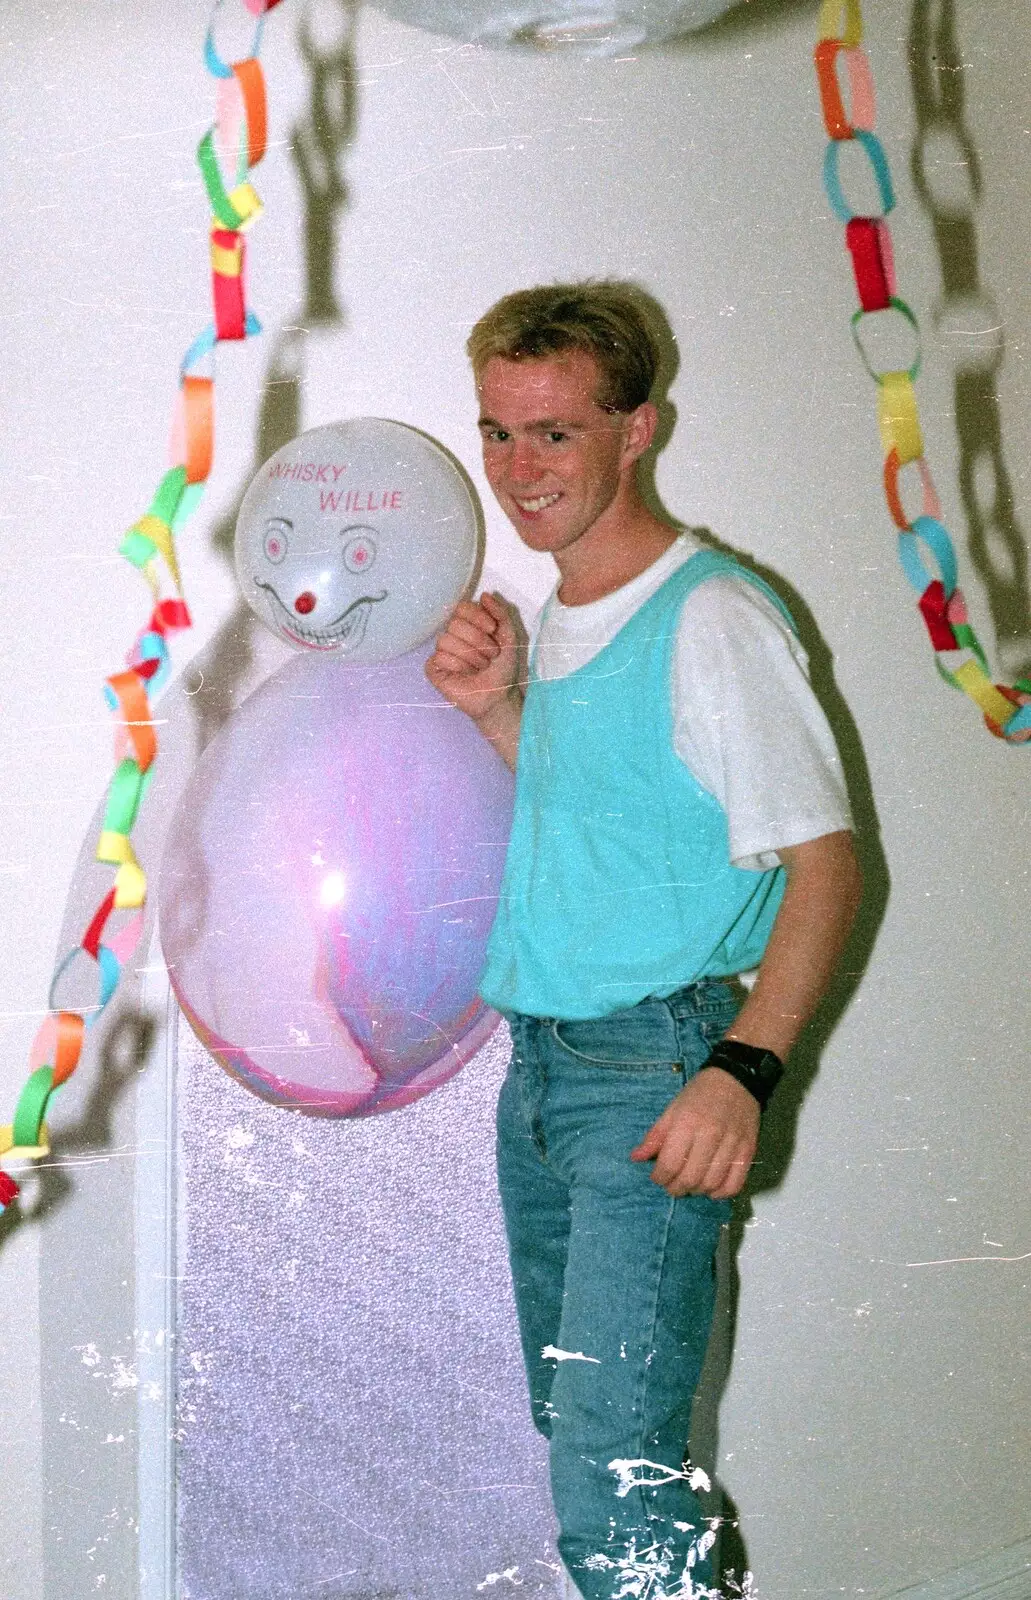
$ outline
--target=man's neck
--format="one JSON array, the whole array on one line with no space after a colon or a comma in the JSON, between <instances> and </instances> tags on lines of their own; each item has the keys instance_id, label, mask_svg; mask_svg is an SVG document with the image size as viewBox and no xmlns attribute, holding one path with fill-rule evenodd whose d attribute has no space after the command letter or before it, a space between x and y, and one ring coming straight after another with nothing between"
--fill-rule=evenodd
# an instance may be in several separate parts
<instances>
[{"instance_id":1,"label":"man's neck","mask_svg":"<svg viewBox=\"0 0 1031 1600\"><path fill-rule=\"evenodd\" d=\"M637 505L631 517L622 520L610 536L593 541L583 540L573 549L555 555L560 574L558 598L563 605L577 606L591 603L618 590L645 571L671 547L677 538L677 530L651 513L642 505Z\"/></svg>"}]
</instances>

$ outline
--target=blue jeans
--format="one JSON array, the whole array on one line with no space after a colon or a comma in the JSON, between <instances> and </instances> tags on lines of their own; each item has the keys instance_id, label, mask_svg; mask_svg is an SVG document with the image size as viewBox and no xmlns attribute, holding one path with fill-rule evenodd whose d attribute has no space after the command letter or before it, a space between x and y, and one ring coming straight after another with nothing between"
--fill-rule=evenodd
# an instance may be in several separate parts
<instances>
[{"instance_id":1,"label":"blue jeans","mask_svg":"<svg viewBox=\"0 0 1031 1600\"><path fill-rule=\"evenodd\" d=\"M552 1496L559 1524L558 1550L586 1600L615 1600L623 1595L662 1600L704 1594L712 1580L709 1561L697 1542L708 1529L684 1466L692 1405L711 1328L715 1292L713 1255L731 1204L697 1196L674 1199L650 1180L651 1164L630 1162L630 1152L728 1028L740 1004L734 988L724 980L705 980L662 1000L652 998L598 1020L573 1022L509 1013L514 1051L498 1105L498 1173L533 1421L549 1442Z\"/></svg>"}]
</instances>

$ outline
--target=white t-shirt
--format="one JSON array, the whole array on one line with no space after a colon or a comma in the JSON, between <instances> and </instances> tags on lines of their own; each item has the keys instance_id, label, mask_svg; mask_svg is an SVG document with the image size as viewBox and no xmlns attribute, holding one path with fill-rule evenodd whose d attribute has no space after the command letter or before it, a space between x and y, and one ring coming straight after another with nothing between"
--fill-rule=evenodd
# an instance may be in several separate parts
<instances>
[{"instance_id":1,"label":"white t-shirt","mask_svg":"<svg viewBox=\"0 0 1031 1600\"><path fill-rule=\"evenodd\" d=\"M777 850L853 826L840 760L827 720L809 685L807 654L775 606L746 579L717 575L698 585L685 600L678 623L672 679L674 748L699 783L717 799L728 817L731 862L739 867L759 871L778 865ZM531 641L537 675L546 681L562 677L591 661L679 566L703 547L692 535L682 533L668 551L635 579L602 599L579 606L564 606L553 592L535 625Z\"/></svg>"}]
</instances>

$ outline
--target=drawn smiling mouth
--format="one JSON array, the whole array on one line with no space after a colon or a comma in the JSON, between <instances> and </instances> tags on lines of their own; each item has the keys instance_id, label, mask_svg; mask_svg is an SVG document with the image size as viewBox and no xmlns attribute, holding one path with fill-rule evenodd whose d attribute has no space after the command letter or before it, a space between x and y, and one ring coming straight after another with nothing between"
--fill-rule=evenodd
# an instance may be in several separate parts
<instances>
[{"instance_id":1,"label":"drawn smiling mouth","mask_svg":"<svg viewBox=\"0 0 1031 1600\"><path fill-rule=\"evenodd\" d=\"M372 607L388 597L387 590L375 595L360 597L347 606L334 620L321 627L306 627L282 600L272 585L255 577L255 585L270 596L280 629L298 644L311 649L357 649L363 641Z\"/></svg>"}]
</instances>

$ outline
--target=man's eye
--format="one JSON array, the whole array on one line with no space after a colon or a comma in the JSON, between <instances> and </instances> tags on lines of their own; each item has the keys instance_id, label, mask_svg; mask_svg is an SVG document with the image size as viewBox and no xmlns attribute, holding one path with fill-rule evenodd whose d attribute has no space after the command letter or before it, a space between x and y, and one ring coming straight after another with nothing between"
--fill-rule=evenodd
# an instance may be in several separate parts
<instances>
[{"instance_id":1,"label":"man's eye","mask_svg":"<svg viewBox=\"0 0 1031 1600\"><path fill-rule=\"evenodd\" d=\"M553 444L559 444L567 441L568 435L562 430L554 429L548 431L547 437L549 442Z\"/></svg>"},{"instance_id":2,"label":"man's eye","mask_svg":"<svg viewBox=\"0 0 1031 1600\"><path fill-rule=\"evenodd\" d=\"M507 442L510 436L507 431L500 429L491 429L486 431L486 437L489 442L499 444Z\"/></svg>"}]
</instances>

